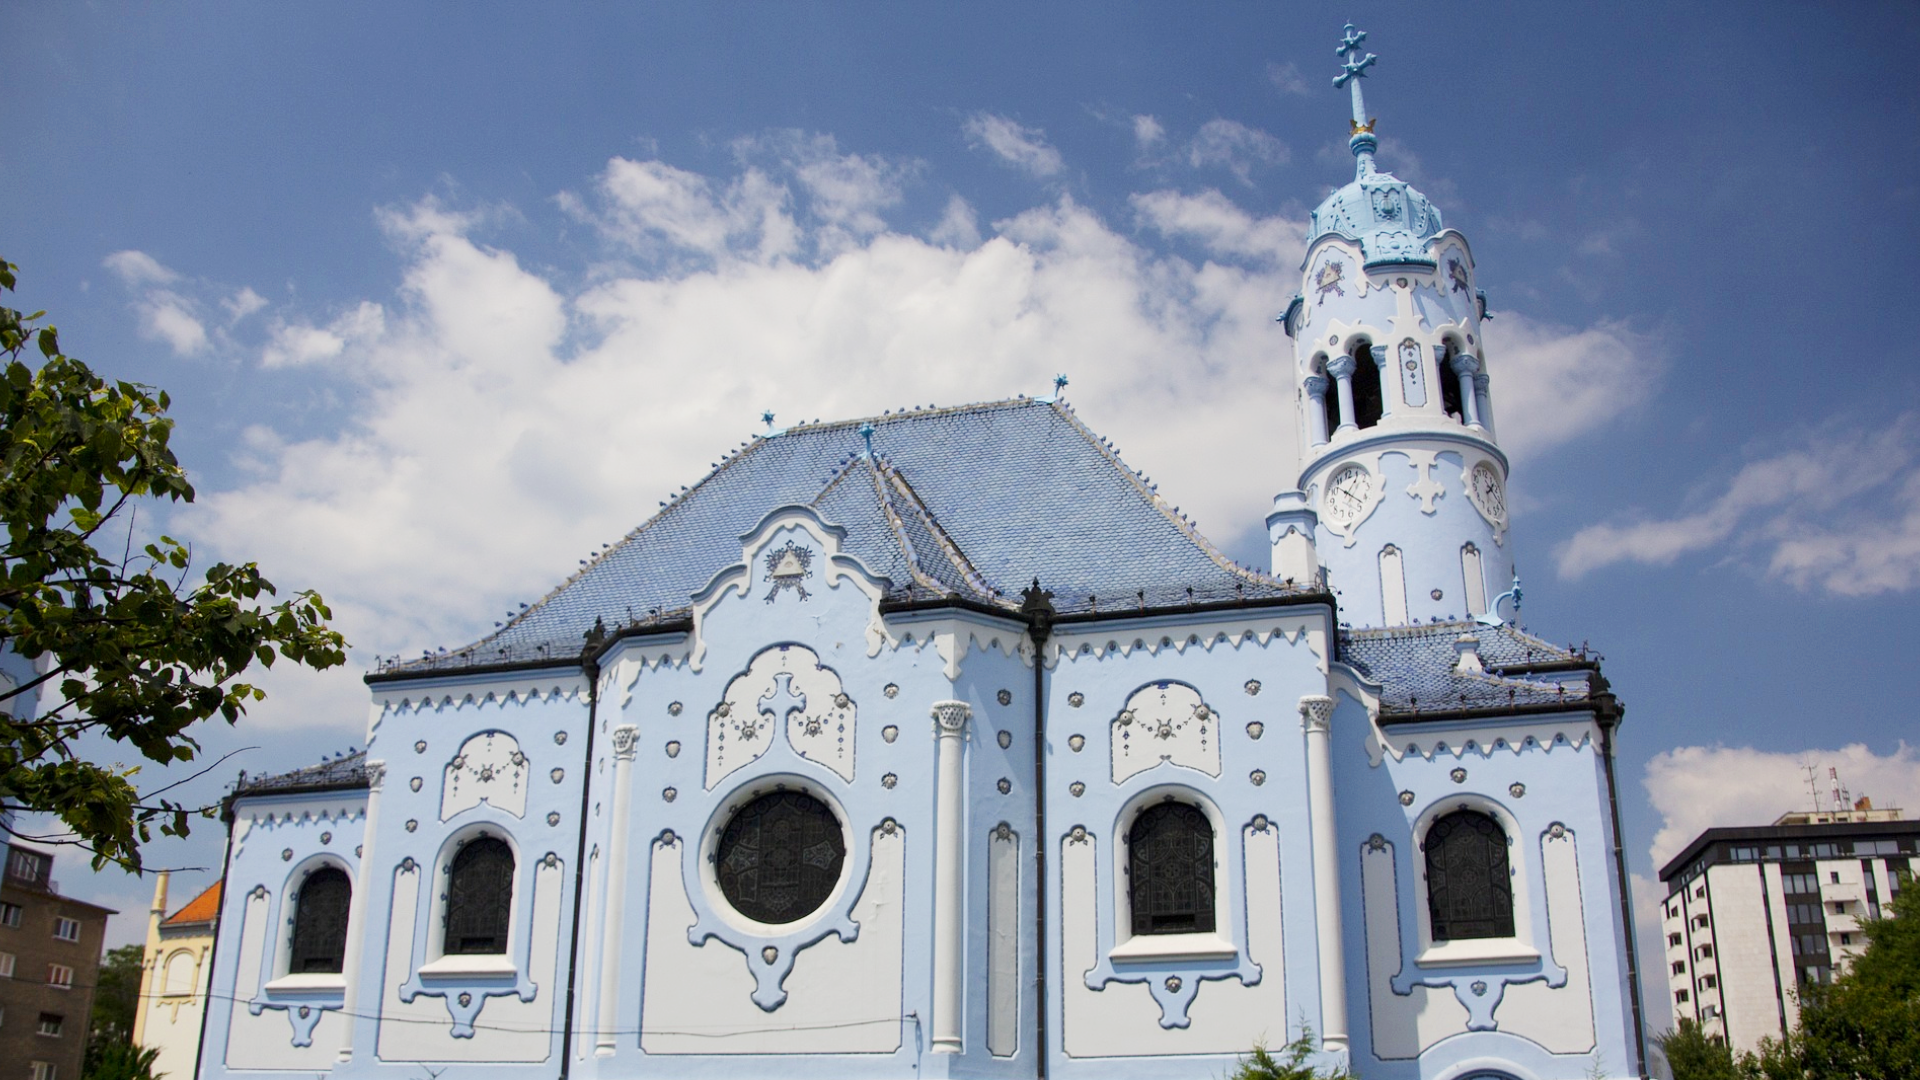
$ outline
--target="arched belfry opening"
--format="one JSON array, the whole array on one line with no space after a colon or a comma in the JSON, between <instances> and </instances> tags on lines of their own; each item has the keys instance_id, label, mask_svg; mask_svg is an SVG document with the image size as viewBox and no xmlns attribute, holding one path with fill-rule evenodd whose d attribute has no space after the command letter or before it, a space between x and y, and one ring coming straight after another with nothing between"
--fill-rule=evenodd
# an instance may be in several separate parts
<instances>
[{"instance_id":1,"label":"arched belfry opening","mask_svg":"<svg viewBox=\"0 0 1920 1080\"><path fill-rule=\"evenodd\" d=\"M1440 357L1438 379L1441 389L1443 407L1448 416L1457 421L1464 423L1466 414L1460 390L1459 380L1452 366L1452 362L1457 353L1456 347L1453 341L1447 340L1442 347Z\"/></svg>"},{"instance_id":2,"label":"arched belfry opening","mask_svg":"<svg viewBox=\"0 0 1920 1080\"><path fill-rule=\"evenodd\" d=\"M1365 429L1377 425L1384 412L1384 404L1379 367L1370 344L1360 342L1351 354L1356 362L1352 378L1352 390L1356 427Z\"/></svg>"}]
</instances>

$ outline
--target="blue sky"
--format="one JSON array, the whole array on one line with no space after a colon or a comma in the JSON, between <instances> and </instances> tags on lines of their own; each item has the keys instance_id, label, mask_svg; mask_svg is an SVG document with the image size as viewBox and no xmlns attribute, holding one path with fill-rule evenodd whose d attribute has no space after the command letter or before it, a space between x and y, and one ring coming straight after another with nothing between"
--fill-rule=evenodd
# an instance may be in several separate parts
<instances>
[{"instance_id":1,"label":"blue sky","mask_svg":"<svg viewBox=\"0 0 1920 1080\"><path fill-rule=\"evenodd\" d=\"M1041 392L1060 370L1081 413L1243 562L1265 563L1260 518L1294 469L1285 341L1271 321L1294 292L1305 212L1351 173L1333 43L1351 18L1381 58L1366 85L1388 168L1422 187L1469 238L1496 314L1487 355L1513 482L1527 626L1551 640L1593 643L1630 711L1620 747L1628 848L1639 877L1706 825L1760 822L1807 802L1801 764L1835 765L1854 793L1920 810L1920 761L1906 688L1920 626L1920 342L1908 327L1920 196L1915 72L1920 12L1910 5L852 4L848 5L11 5L0 168L0 253L23 268L19 306L52 310L68 348L105 372L166 387L202 501L159 522L210 558L258 558L276 582L322 590L358 649L350 672L279 674L241 728L206 732L209 751L255 745L197 788L214 799L235 768L277 772L361 742L372 657L470 641L550 587L777 411L785 422ZM122 908L112 938L136 940L148 886L67 856L64 887ZM155 865L214 866L221 855L217 824L154 848Z\"/></svg>"}]
</instances>

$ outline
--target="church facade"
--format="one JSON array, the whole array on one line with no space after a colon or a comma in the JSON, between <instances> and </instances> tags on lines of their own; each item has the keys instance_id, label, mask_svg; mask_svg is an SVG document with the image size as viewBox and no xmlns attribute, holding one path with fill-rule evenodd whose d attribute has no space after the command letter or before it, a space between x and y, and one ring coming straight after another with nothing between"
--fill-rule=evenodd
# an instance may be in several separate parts
<instances>
[{"instance_id":1,"label":"church facade","mask_svg":"<svg viewBox=\"0 0 1920 1080\"><path fill-rule=\"evenodd\" d=\"M1373 60L1349 27L1341 85L1353 85L1355 177L1315 211L1300 294L1287 309L1305 467L1269 517L1272 569L1248 570L1223 557L1057 395L795 427L757 438L550 594L475 645L374 671L366 750L293 773L242 781L227 805L231 838L199 1074L490 1077L1219 1077L1252 1047L1310 1038L1315 1060L1377 1078L1541 1080L1643 1074L1610 757L1622 710L1593 660L1522 632L1491 374L1470 247L1420 192L1379 169L1357 81Z\"/></svg>"}]
</instances>

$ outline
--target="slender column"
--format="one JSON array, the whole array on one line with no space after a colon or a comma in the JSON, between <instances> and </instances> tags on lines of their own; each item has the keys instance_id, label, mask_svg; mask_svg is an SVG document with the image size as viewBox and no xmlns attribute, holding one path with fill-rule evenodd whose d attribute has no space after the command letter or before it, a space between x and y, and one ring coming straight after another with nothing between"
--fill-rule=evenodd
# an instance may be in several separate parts
<instances>
[{"instance_id":1,"label":"slender column","mask_svg":"<svg viewBox=\"0 0 1920 1080\"><path fill-rule=\"evenodd\" d=\"M1334 706L1332 697L1308 694L1298 700L1306 741L1309 793L1310 832L1313 851L1313 874L1318 943L1323 1049L1342 1050L1347 1047L1346 988L1338 873L1339 864L1330 761L1330 719Z\"/></svg>"},{"instance_id":2,"label":"slender column","mask_svg":"<svg viewBox=\"0 0 1920 1080\"><path fill-rule=\"evenodd\" d=\"M606 864L604 912L605 939L599 945L600 982L596 1028L596 1056L610 1056L616 1052L621 943L629 836L632 764L636 756L638 727L630 724L613 727L611 734L614 762L613 810L609 825L608 859Z\"/></svg>"},{"instance_id":3,"label":"slender column","mask_svg":"<svg viewBox=\"0 0 1920 1080\"><path fill-rule=\"evenodd\" d=\"M1358 365L1354 357L1342 355L1327 362L1326 369L1336 382L1340 416L1337 431L1348 431L1358 429L1355 419L1352 376Z\"/></svg>"},{"instance_id":4,"label":"slender column","mask_svg":"<svg viewBox=\"0 0 1920 1080\"><path fill-rule=\"evenodd\" d=\"M142 1046L147 1013L159 999L163 988L159 983L165 972L160 968L160 927L166 915L170 872L162 869L157 875L153 899L150 907L140 994L136 1001L132 1041L134 1047Z\"/></svg>"},{"instance_id":5,"label":"slender column","mask_svg":"<svg viewBox=\"0 0 1920 1080\"><path fill-rule=\"evenodd\" d=\"M932 1019L932 1053L962 1053L962 1004L964 992L963 940L964 916L963 840L965 833L964 751L970 708L964 701L937 701L931 709L936 726L938 764L936 798L937 822L935 860Z\"/></svg>"},{"instance_id":6,"label":"slender column","mask_svg":"<svg viewBox=\"0 0 1920 1080\"><path fill-rule=\"evenodd\" d=\"M345 980L342 1009L345 1019L343 1040L336 1056L339 1062L350 1062L353 1056L362 959L365 955L367 905L374 882L374 854L377 841L378 812L386 769L385 760L367 760L364 765L368 782L368 792L354 887L350 898L344 971Z\"/></svg>"},{"instance_id":7,"label":"slender column","mask_svg":"<svg viewBox=\"0 0 1920 1080\"><path fill-rule=\"evenodd\" d=\"M1325 415L1325 395L1329 387L1328 378L1318 374L1310 374L1304 381L1304 388L1310 402L1309 414L1307 420L1310 446L1317 447L1328 442Z\"/></svg>"},{"instance_id":8,"label":"slender column","mask_svg":"<svg viewBox=\"0 0 1920 1080\"><path fill-rule=\"evenodd\" d=\"M1480 424L1490 435L1495 434L1495 430L1491 407L1490 392L1490 378L1483 370L1473 376L1474 395Z\"/></svg>"},{"instance_id":9,"label":"slender column","mask_svg":"<svg viewBox=\"0 0 1920 1080\"><path fill-rule=\"evenodd\" d=\"M1451 358L1450 365L1458 381L1463 413L1463 421L1468 427L1481 427L1475 393L1475 383L1474 376L1479 372L1479 360L1472 355L1461 353Z\"/></svg>"}]
</instances>

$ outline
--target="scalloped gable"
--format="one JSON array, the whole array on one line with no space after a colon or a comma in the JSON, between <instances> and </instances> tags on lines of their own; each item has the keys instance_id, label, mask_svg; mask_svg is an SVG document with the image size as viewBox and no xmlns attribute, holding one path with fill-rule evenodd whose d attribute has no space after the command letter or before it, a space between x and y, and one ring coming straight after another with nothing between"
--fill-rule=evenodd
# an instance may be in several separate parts
<instances>
[{"instance_id":1,"label":"scalloped gable","mask_svg":"<svg viewBox=\"0 0 1920 1080\"><path fill-rule=\"evenodd\" d=\"M740 537L780 504L810 505L848 534L844 551L892 582L891 602L957 596L1017 611L1019 591L1038 576L1061 612L1167 607L1301 594L1268 575L1230 562L1175 512L1062 402L1016 399L798 427L753 441L534 606L476 644L389 670L423 671L578 654L585 634L599 621L609 630L664 621L685 612L691 596L739 557ZM857 429L871 422L875 462L865 459Z\"/></svg>"}]
</instances>

